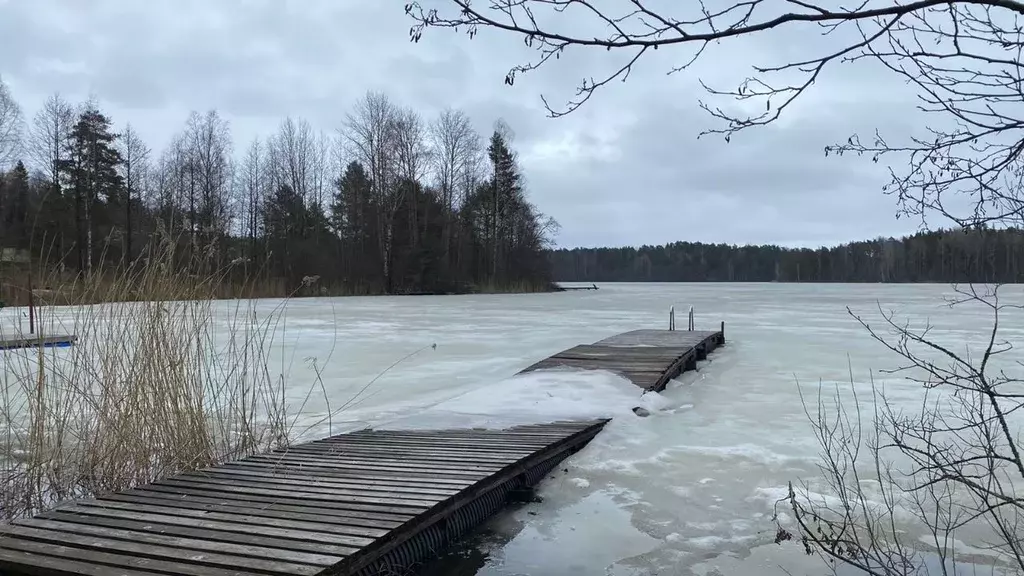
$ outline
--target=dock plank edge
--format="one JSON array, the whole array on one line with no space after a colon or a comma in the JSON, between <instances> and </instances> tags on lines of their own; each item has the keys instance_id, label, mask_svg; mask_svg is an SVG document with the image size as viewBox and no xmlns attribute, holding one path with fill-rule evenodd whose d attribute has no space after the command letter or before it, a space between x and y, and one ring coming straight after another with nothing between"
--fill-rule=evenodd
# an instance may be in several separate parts
<instances>
[{"instance_id":1,"label":"dock plank edge","mask_svg":"<svg viewBox=\"0 0 1024 576\"><path fill-rule=\"evenodd\" d=\"M323 576L337 576L351 574L366 576L387 573L395 568L407 569L432 553L436 553L437 539L443 545L451 544L477 525L489 518L504 505L508 494L515 489L534 486L552 469L573 453L581 449L603 429L610 419L601 419L560 441L536 452L448 499L411 521L407 529L392 531L387 537L380 539L363 550L361 554L350 558L323 572ZM454 519L462 511L471 507L477 508L454 525L449 520Z\"/></svg>"}]
</instances>

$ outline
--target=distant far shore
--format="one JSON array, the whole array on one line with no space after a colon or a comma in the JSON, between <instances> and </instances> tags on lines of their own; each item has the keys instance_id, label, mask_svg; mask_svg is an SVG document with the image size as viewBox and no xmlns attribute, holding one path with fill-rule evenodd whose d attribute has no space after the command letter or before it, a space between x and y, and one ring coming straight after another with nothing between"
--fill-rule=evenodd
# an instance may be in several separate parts
<instances>
[{"instance_id":1,"label":"distant far shore","mask_svg":"<svg viewBox=\"0 0 1024 576\"><path fill-rule=\"evenodd\" d=\"M291 289L283 280L265 282L239 283L221 282L208 290L193 292L191 299L226 300L241 299L275 299L286 298L396 296L442 296L547 293L563 292L567 289L553 282L520 282L476 284L451 284L432 289L385 291L370 289L363 286L332 286L302 283ZM41 281L30 282L26 274L13 275L0 272L0 309L6 307L27 306L30 302L28 286L32 286L33 301L37 305L64 305L93 304L103 302L149 300L152 295L149 290L135 291L124 288L125 280L121 277L105 280L84 281L77 278L59 282ZM110 284L113 289L105 289L104 284Z\"/></svg>"},{"instance_id":2,"label":"distant far shore","mask_svg":"<svg viewBox=\"0 0 1024 576\"><path fill-rule=\"evenodd\" d=\"M765 282L832 283L1015 283L1024 277L1024 231L1015 228L979 229L928 230L902 238L881 238L822 248L787 248L774 245L742 246L693 242L678 242L658 246L556 249L547 254L553 279L563 283L643 282Z\"/></svg>"}]
</instances>

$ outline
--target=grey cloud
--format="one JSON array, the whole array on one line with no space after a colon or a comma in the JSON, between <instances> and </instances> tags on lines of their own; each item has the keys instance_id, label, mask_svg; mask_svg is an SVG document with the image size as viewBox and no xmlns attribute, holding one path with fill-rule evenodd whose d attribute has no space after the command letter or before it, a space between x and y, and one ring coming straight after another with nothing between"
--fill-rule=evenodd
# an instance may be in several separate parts
<instances>
[{"instance_id":1,"label":"grey cloud","mask_svg":"<svg viewBox=\"0 0 1024 576\"><path fill-rule=\"evenodd\" d=\"M894 223L895 199L880 194L880 186L887 180L885 168L862 158L825 159L822 145L844 138L860 124L852 121L821 124L809 113L806 122L786 128L779 125L741 135L728 145L719 138L695 140L704 116L693 108L650 98L637 103L644 113L617 135L618 157L614 163L603 160L599 152L543 162L530 174L534 190L556 191L537 199L563 226L562 242L569 245L610 243L639 244L686 239L734 243L827 244L864 237L910 231L911 224ZM602 225L599 236L588 225L588 219L601 216ZM872 105L866 102L859 112L867 114ZM594 207L615 206L613 212ZM577 208L582 204L589 206L585 212Z\"/></svg>"},{"instance_id":2,"label":"grey cloud","mask_svg":"<svg viewBox=\"0 0 1024 576\"><path fill-rule=\"evenodd\" d=\"M624 55L575 49L553 65L519 78L512 88L502 83L507 69L533 56L519 38L485 30L472 42L461 32L430 30L419 44L410 43L403 2L257 1L235 4L202 1L36 0L32 2L0 2L0 70L29 114L54 90L78 98L94 92L117 122L130 121L158 147L181 127L189 110L218 109L232 124L240 151L252 137L272 132L284 116L305 117L320 129L335 131L353 102L368 90L384 90L396 101L430 116L448 105L466 110L486 138L495 120L503 117L513 129L534 203L563 224L560 242L565 245L642 244L683 239L754 243L819 244L907 231L912 225L893 221L894 200L879 193L885 168L861 159L824 159L822 146L879 125L900 133L916 128L906 110L907 96L896 87L877 90L885 76L867 66L844 67L829 73L779 125L743 133L727 145L719 138L695 139L713 120L695 106L702 94L696 75L726 86L749 74L750 53L761 63L801 53L801 44L786 36L752 38L717 47L690 74L664 75L684 54L663 49L642 63L628 83L612 83L576 114L556 120L546 118L538 95L546 94L556 106L571 96L579 79L611 70Z\"/></svg>"}]
</instances>

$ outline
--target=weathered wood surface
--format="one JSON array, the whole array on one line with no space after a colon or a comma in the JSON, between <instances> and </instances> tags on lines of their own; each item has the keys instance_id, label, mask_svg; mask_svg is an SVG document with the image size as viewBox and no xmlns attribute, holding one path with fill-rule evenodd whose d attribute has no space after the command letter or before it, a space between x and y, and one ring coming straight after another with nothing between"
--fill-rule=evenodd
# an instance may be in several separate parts
<instances>
[{"instance_id":1,"label":"weathered wood surface","mask_svg":"<svg viewBox=\"0 0 1024 576\"><path fill-rule=\"evenodd\" d=\"M704 358L717 346L724 344L724 331L637 330L616 335L599 341L592 345L581 345L565 350L532 365L521 372L527 372L545 369L563 368L589 370L605 370L620 374L642 388L657 391L663 390L669 381L684 371L696 368L696 361Z\"/></svg>"},{"instance_id":2,"label":"weathered wood surface","mask_svg":"<svg viewBox=\"0 0 1024 576\"><path fill-rule=\"evenodd\" d=\"M30 335L26 337L10 338L0 338L0 350L25 348L34 347L42 345L43 347L68 346L77 341L77 336L73 335L35 336Z\"/></svg>"},{"instance_id":3,"label":"weathered wood surface","mask_svg":"<svg viewBox=\"0 0 1024 576\"><path fill-rule=\"evenodd\" d=\"M333 437L173 477L134 489L77 502L0 529L0 573L7 575L105 575L142 576L181 574L203 576L356 574L371 571L382 562L402 561L430 550L430 544L418 544L416 539L428 534L456 538L487 511L468 512L524 486L595 437L606 420L523 426L502 430L362 431Z\"/></svg>"},{"instance_id":4,"label":"weathered wood surface","mask_svg":"<svg viewBox=\"0 0 1024 576\"><path fill-rule=\"evenodd\" d=\"M676 330L661 330L645 329L627 332L610 337L597 342L596 345L604 346L623 347L635 346L640 347L687 348L697 346L706 341L722 335L722 331Z\"/></svg>"}]
</instances>

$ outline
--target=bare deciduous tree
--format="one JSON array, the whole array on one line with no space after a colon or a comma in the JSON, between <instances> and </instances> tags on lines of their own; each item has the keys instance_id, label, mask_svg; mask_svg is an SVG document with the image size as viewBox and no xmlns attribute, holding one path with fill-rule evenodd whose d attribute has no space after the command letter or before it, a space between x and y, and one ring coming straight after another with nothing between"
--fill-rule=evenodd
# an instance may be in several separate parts
<instances>
[{"instance_id":1,"label":"bare deciduous tree","mask_svg":"<svg viewBox=\"0 0 1024 576\"><path fill-rule=\"evenodd\" d=\"M354 110L347 115L342 135L349 157L361 163L369 174L371 182L371 195L378 208L377 234L385 284L390 289L390 268L394 218L401 200L396 193L398 168L395 146L395 125L400 112L385 94L369 91L356 105Z\"/></svg>"},{"instance_id":2,"label":"bare deciduous tree","mask_svg":"<svg viewBox=\"0 0 1024 576\"><path fill-rule=\"evenodd\" d=\"M276 185L286 184L306 202L313 187L316 149L316 137L310 124L304 118L297 121L289 117L282 121L277 132L267 143Z\"/></svg>"},{"instance_id":3,"label":"bare deciduous tree","mask_svg":"<svg viewBox=\"0 0 1024 576\"><path fill-rule=\"evenodd\" d=\"M29 141L29 152L37 168L45 173L54 190L59 189L60 183L61 162L64 158L75 120L74 108L56 92L48 98L33 118Z\"/></svg>"},{"instance_id":4,"label":"bare deciduous tree","mask_svg":"<svg viewBox=\"0 0 1024 576\"><path fill-rule=\"evenodd\" d=\"M481 159L482 151L480 136L473 127L469 117L462 111L449 108L443 111L430 126L430 140L432 151L433 168L441 203L450 214L454 213L460 201L458 196L460 190L459 183L469 173L475 170ZM451 241L446 236L446 242Z\"/></svg>"},{"instance_id":5,"label":"bare deciduous tree","mask_svg":"<svg viewBox=\"0 0 1024 576\"><path fill-rule=\"evenodd\" d=\"M429 131L434 175L440 203L446 212L445 227L443 234L442 247L445 265L450 268L455 265L452 248L457 242L460 220L452 217L461 205L468 192L461 184L469 175L478 171L482 156L482 147L479 134L474 129L469 118L464 112L450 108L443 111L431 125Z\"/></svg>"},{"instance_id":6,"label":"bare deciduous tree","mask_svg":"<svg viewBox=\"0 0 1024 576\"><path fill-rule=\"evenodd\" d=\"M21 110L1 76L0 79L0 170L5 169L16 162L21 151L22 140L23 120Z\"/></svg>"},{"instance_id":7,"label":"bare deciduous tree","mask_svg":"<svg viewBox=\"0 0 1024 576\"><path fill-rule=\"evenodd\" d=\"M429 163L431 152L427 145L427 128L419 115L413 110L409 108L404 108L397 111L393 125L393 138L398 174L400 178L416 181L422 180Z\"/></svg>"},{"instance_id":8,"label":"bare deciduous tree","mask_svg":"<svg viewBox=\"0 0 1024 576\"><path fill-rule=\"evenodd\" d=\"M142 189L147 180L147 175L149 168L149 156L151 152L149 148L131 125L127 124L122 132L118 141L122 162L120 166L120 170L125 189L124 193L125 201L125 230L124 257L126 264L132 262L134 255L132 248L133 222L133 200L142 194Z\"/></svg>"},{"instance_id":9,"label":"bare deciduous tree","mask_svg":"<svg viewBox=\"0 0 1024 576\"><path fill-rule=\"evenodd\" d=\"M266 148L259 138L255 138L250 144L244 157L241 162L237 175L239 179L238 188L241 193L241 199L244 236L247 240L249 259L254 259L257 251L257 241L261 233L261 220L263 216L263 207L269 194L267 187L270 179Z\"/></svg>"},{"instance_id":10,"label":"bare deciduous tree","mask_svg":"<svg viewBox=\"0 0 1024 576\"><path fill-rule=\"evenodd\" d=\"M334 142L326 132L320 130L315 138L312 162L313 166L311 180L311 203L319 213L323 213L329 201L333 184L339 176L340 170L335 160L336 158Z\"/></svg>"},{"instance_id":11,"label":"bare deciduous tree","mask_svg":"<svg viewBox=\"0 0 1024 576\"><path fill-rule=\"evenodd\" d=\"M228 123L213 109L201 115L193 112L188 121L185 136L185 152L188 162L190 212L192 216L193 233L199 233L204 245L208 245L226 233L230 226L231 187L233 170L231 133Z\"/></svg>"}]
</instances>

